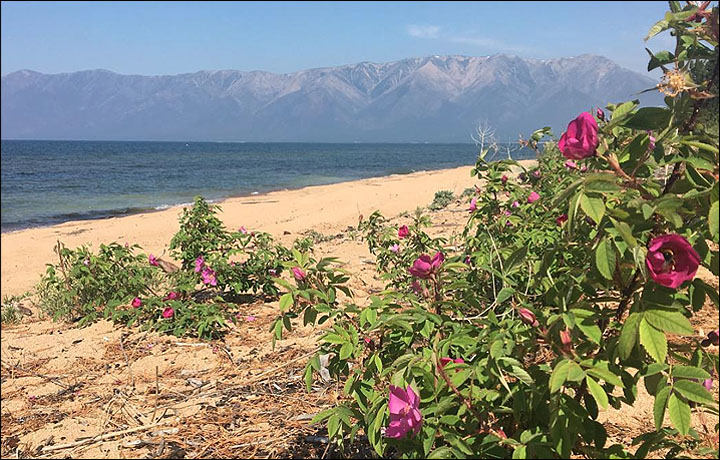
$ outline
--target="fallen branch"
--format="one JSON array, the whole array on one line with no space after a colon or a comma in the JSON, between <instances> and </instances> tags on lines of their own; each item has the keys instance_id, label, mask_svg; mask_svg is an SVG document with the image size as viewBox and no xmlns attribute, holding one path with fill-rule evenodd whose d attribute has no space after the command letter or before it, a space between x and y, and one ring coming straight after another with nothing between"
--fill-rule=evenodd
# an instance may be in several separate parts
<instances>
[{"instance_id":1,"label":"fallen branch","mask_svg":"<svg viewBox=\"0 0 720 460\"><path fill-rule=\"evenodd\" d=\"M140 426L96 436L94 437L70 443L43 447L41 452L49 452L63 449L72 448L88 444L102 442L115 437L147 430L164 424L164 422L160 422L152 424Z\"/></svg>"}]
</instances>

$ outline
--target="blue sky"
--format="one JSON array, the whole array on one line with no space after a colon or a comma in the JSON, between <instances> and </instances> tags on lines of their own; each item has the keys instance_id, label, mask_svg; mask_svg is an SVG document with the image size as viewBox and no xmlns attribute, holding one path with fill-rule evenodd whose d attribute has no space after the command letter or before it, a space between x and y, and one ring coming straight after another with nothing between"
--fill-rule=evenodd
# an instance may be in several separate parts
<instances>
[{"instance_id":1,"label":"blue sky","mask_svg":"<svg viewBox=\"0 0 720 460\"><path fill-rule=\"evenodd\" d=\"M226 69L290 72L309 68L340 65L364 61L383 62L418 56L452 54L479 56L500 53L539 58L571 56L587 53L604 55L625 67L644 72L647 62L646 45L654 50L669 48L670 37L657 37L644 44L643 39L651 25L663 16L667 8L666 1L632 2L274 2L3 2L1 6L0 74L4 75L22 68L51 73L103 68L120 73L152 75Z\"/></svg>"}]
</instances>

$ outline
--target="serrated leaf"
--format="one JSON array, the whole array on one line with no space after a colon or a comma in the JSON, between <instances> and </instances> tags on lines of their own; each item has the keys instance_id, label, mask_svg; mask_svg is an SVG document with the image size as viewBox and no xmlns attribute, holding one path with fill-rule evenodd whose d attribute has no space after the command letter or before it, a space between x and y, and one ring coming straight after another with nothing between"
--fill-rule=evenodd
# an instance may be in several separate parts
<instances>
[{"instance_id":1,"label":"serrated leaf","mask_svg":"<svg viewBox=\"0 0 720 460\"><path fill-rule=\"evenodd\" d=\"M451 448L446 446L442 446L430 452L427 458L430 459L436 459L453 458L453 452Z\"/></svg>"},{"instance_id":2,"label":"serrated leaf","mask_svg":"<svg viewBox=\"0 0 720 460\"><path fill-rule=\"evenodd\" d=\"M291 293L287 293L282 296L281 297L279 301L279 307L281 312L283 312L287 310L293 303L293 298Z\"/></svg>"},{"instance_id":3,"label":"serrated leaf","mask_svg":"<svg viewBox=\"0 0 720 460\"><path fill-rule=\"evenodd\" d=\"M666 386L657 392L654 403L653 409L654 421L656 430L660 430L662 427L664 416L667 406L668 399L670 392L670 387Z\"/></svg>"},{"instance_id":4,"label":"serrated leaf","mask_svg":"<svg viewBox=\"0 0 720 460\"><path fill-rule=\"evenodd\" d=\"M652 326L661 331L684 335L693 335L694 331L690 322L680 311L665 309L649 309L644 312L644 317Z\"/></svg>"},{"instance_id":5,"label":"serrated leaf","mask_svg":"<svg viewBox=\"0 0 720 460\"><path fill-rule=\"evenodd\" d=\"M583 210L595 223L599 224L603 217L605 213L605 206L604 202L602 198L589 197L583 193L580 198L580 205Z\"/></svg>"},{"instance_id":6,"label":"serrated leaf","mask_svg":"<svg viewBox=\"0 0 720 460\"><path fill-rule=\"evenodd\" d=\"M571 361L568 366L568 371L567 380L572 381L580 381L587 376L585 372L577 363Z\"/></svg>"},{"instance_id":7,"label":"serrated leaf","mask_svg":"<svg viewBox=\"0 0 720 460\"><path fill-rule=\"evenodd\" d=\"M632 230L628 224L611 218L611 222L620 235L630 248L634 248L638 245L637 241L633 235Z\"/></svg>"},{"instance_id":8,"label":"serrated leaf","mask_svg":"<svg viewBox=\"0 0 720 460\"><path fill-rule=\"evenodd\" d=\"M630 355L637 342L638 332L642 315L641 313L632 313L626 319L620 334L619 343L619 347L620 357L623 359L627 359Z\"/></svg>"},{"instance_id":9,"label":"serrated leaf","mask_svg":"<svg viewBox=\"0 0 720 460\"><path fill-rule=\"evenodd\" d=\"M687 399L694 402L718 406L716 402L704 386L689 380L678 380L673 383L674 391L678 392Z\"/></svg>"},{"instance_id":10,"label":"serrated leaf","mask_svg":"<svg viewBox=\"0 0 720 460\"><path fill-rule=\"evenodd\" d=\"M719 226L720 214L719 201L715 201L710 208L708 219L708 224L711 235L717 243L719 232Z\"/></svg>"},{"instance_id":11,"label":"serrated leaf","mask_svg":"<svg viewBox=\"0 0 720 460\"><path fill-rule=\"evenodd\" d=\"M659 107L645 107L640 109L635 113L628 117L621 125L629 128L641 130L654 130L661 129L668 124L670 117L670 110Z\"/></svg>"},{"instance_id":12,"label":"serrated leaf","mask_svg":"<svg viewBox=\"0 0 720 460\"><path fill-rule=\"evenodd\" d=\"M711 378L710 374L704 370L697 367L677 365L672 367L671 373L672 377L679 378L686 378L703 380Z\"/></svg>"},{"instance_id":13,"label":"serrated leaf","mask_svg":"<svg viewBox=\"0 0 720 460\"><path fill-rule=\"evenodd\" d=\"M672 425L683 435L687 435L689 431L690 425L691 411L688 403L679 398L674 392L669 397L667 407Z\"/></svg>"},{"instance_id":14,"label":"serrated leaf","mask_svg":"<svg viewBox=\"0 0 720 460\"><path fill-rule=\"evenodd\" d=\"M511 297L515 293L515 289L509 287L505 287L501 289L501 290L498 294L496 300L496 304L500 304Z\"/></svg>"},{"instance_id":15,"label":"serrated leaf","mask_svg":"<svg viewBox=\"0 0 720 460\"><path fill-rule=\"evenodd\" d=\"M607 409L608 405L608 398L607 394L603 388L593 379L587 375L586 380L588 388L598 405L604 409Z\"/></svg>"},{"instance_id":16,"label":"serrated leaf","mask_svg":"<svg viewBox=\"0 0 720 460\"><path fill-rule=\"evenodd\" d=\"M664 363L667 355L667 340L663 332L655 328L646 321L644 316L640 322L639 331L640 342L651 357L657 362Z\"/></svg>"},{"instance_id":17,"label":"serrated leaf","mask_svg":"<svg viewBox=\"0 0 720 460\"><path fill-rule=\"evenodd\" d=\"M567 360L563 360L557 364L554 369L549 380L551 393L557 392L560 389L567 379L567 375L568 367L571 362Z\"/></svg>"},{"instance_id":18,"label":"serrated leaf","mask_svg":"<svg viewBox=\"0 0 720 460\"><path fill-rule=\"evenodd\" d=\"M613 276L616 266L616 253L613 244L607 239L603 239L598 245L595 252L595 258L596 266L603 277L609 280L613 280Z\"/></svg>"},{"instance_id":19,"label":"serrated leaf","mask_svg":"<svg viewBox=\"0 0 720 460\"><path fill-rule=\"evenodd\" d=\"M523 369L517 366L512 366L512 370L511 374L527 385L532 386L534 382L531 376Z\"/></svg>"}]
</instances>

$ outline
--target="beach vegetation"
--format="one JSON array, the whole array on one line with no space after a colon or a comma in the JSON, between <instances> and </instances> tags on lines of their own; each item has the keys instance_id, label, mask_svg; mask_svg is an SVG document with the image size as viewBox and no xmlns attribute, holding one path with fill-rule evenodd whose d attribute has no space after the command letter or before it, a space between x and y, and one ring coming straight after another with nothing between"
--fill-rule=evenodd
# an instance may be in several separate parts
<instances>
[{"instance_id":1,"label":"beach vegetation","mask_svg":"<svg viewBox=\"0 0 720 460\"><path fill-rule=\"evenodd\" d=\"M454 199L454 193L450 190L441 190L436 192L433 200L428 207L431 211L437 211L446 208Z\"/></svg>"},{"instance_id":2,"label":"beach vegetation","mask_svg":"<svg viewBox=\"0 0 720 460\"><path fill-rule=\"evenodd\" d=\"M715 129L702 122L710 104L717 108L717 63L708 78L694 81L689 70L717 58L718 7L670 2L670 11L651 28L648 38L669 29L676 42L673 51L650 52L649 70L660 67L664 77L654 89L666 94L664 107L641 107L638 101L614 102L579 114L557 138L547 127L535 131L522 145L537 153L537 166L530 169L511 159L489 162L496 154L493 142L479 140L480 155L471 173L487 185L474 196L461 242L452 247L423 233L430 221L422 215L394 227L377 211L359 225L388 287L363 305L339 301L322 283L308 281L322 271L283 285L281 305L308 324L330 322L320 339L320 349L305 368L308 391L321 368L319 356L330 356L326 370L343 388L344 397L337 405L318 414L313 421L326 424L331 441L341 450L363 433L378 455L408 458L643 458L661 455L717 456L718 424L695 428L692 413L719 414L716 393L718 370L717 332L698 334L691 320L702 308L718 312L718 289L697 276L701 270L718 277L718 137ZM626 443L618 443L600 416L603 411L636 404L640 386L655 399L647 432ZM291 331L293 318L282 312L274 327ZM321 307L323 316L300 313ZM344 286L332 283L332 293Z\"/></svg>"}]
</instances>

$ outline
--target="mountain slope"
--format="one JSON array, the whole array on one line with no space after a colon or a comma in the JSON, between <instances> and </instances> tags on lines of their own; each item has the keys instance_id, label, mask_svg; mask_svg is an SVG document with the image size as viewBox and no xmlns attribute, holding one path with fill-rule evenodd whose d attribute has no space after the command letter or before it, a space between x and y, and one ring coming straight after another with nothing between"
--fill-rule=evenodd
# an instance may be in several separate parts
<instances>
[{"instance_id":1,"label":"mountain slope","mask_svg":"<svg viewBox=\"0 0 720 460\"><path fill-rule=\"evenodd\" d=\"M103 69L51 75L25 70L2 76L1 119L2 139L183 140L350 142L468 142L477 122L485 120L494 125L501 140L512 139L548 123L559 133L568 121L583 110L637 97L636 93L655 84L651 79L623 68L602 57L589 55L549 60L523 59L505 54L487 57L435 56L378 64L369 62L330 68L311 69L285 75L259 71L205 71L169 76L120 75ZM643 94L643 103L658 104L662 100L656 93Z\"/></svg>"}]
</instances>

